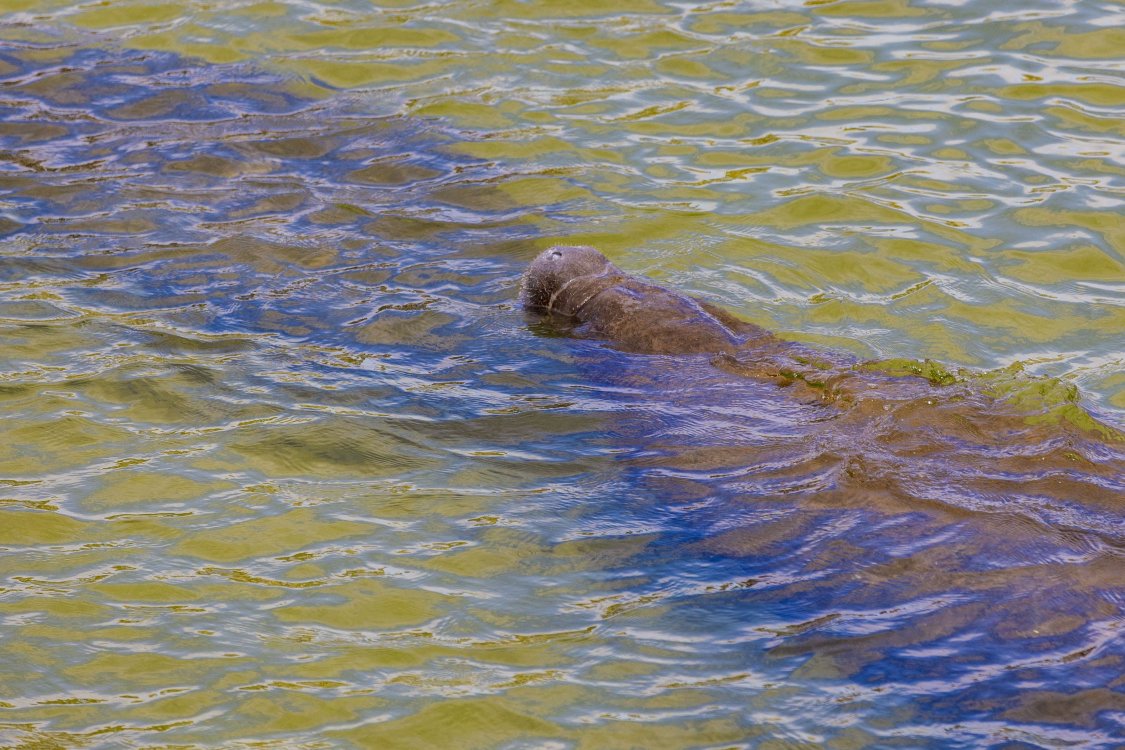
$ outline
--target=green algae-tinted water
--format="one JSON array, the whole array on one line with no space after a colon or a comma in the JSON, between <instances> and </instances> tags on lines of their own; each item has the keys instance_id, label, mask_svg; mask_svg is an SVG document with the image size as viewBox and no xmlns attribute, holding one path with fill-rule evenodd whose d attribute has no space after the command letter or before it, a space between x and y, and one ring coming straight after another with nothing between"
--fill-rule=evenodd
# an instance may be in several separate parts
<instances>
[{"instance_id":1,"label":"green algae-tinted water","mask_svg":"<svg viewBox=\"0 0 1125 750\"><path fill-rule=\"evenodd\" d=\"M0 3L0 747L743 748L1114 748L1125 734L1125 457L1123 144L1125 11L1119 3L701 3L489 3ZM712 300L783 335L875 361L888 386L847 408L807 402L770 383L727 375L704 358L634 356L531 326L515 303L519 274L536 252L556 241L595 243L623 267ZM914 373L934 381L931 391L895 390Z\"/></svg>"}]
</instances>

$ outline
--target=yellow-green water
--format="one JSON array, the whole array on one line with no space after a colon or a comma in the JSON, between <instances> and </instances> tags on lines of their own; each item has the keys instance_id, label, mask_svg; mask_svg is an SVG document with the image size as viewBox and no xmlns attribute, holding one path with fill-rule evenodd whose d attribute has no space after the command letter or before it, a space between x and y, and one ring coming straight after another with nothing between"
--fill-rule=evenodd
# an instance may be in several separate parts
<instances>
[{"instance_id":1,"label":"yellow-green water","mask_svg":"<svg viewBox=\"0 0 1125 750\"><path fill-rule=\"evenodd\" d=\"M1119 2L1006 4L986 2L669 3L631 2L259 3L0 2L0 747L745 748L1114 748L1125 732L1125 515L1121 424L1125 417L1124 8ZM724 376L703 359L633 356L529 327L515 300L521 269L541 248L558 241L594 243L622 267L706 298L785 336L877 361L871 371L922 375L939 384L924 398L879 394L849 411L824 411L766 383Z\"/></svg>"}]
</instances>

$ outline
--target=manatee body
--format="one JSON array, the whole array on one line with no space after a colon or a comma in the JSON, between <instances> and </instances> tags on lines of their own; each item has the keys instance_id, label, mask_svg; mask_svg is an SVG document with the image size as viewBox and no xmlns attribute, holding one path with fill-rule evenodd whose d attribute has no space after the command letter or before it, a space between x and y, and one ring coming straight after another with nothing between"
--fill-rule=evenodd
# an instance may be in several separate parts
<instances>
[{"instance_id":1,"label":"manatee body","mask_svg":"<svg viewBox=\"0 0 1125 750\"><path fill-rule=\"evenodd\" d=\"M778 339L765 329L742 320L716 306L626 273L590 246L554 246L534 258L522 281L521 301L528 311L542 315L577 336L605 340L617 349L630 353L674 355L707 354L713 366L737 376L767 379L789 387L802 398L820 401L836 401L846 396L847 385L852 379L851 358L812 350L803 345Z\"/></svg>"},{"instance_id":2,"label":"manatee body","mask_svg":"<svg viewBox=\"0 0 1125 750\"><path fill-rule=\"evenodd\" d=\"M527 309L547 316L555 321L571 327L577 335L604 339L623 351L654 354L732 353L752 342L774 338L763 329L742 321L714 306L624 272L593 247L585 246L555 246L544 251L532 262L523 279L522 302Z\"/></svg>"}]
</instances>

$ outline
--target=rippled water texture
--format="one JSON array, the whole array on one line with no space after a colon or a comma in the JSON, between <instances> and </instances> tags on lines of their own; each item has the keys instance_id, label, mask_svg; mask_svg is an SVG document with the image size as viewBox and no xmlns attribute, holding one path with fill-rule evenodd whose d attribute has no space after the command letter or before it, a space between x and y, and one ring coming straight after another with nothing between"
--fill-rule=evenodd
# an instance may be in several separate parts
<instances>
[{"instance_id":1,"label":"rippled water texture","mask_svg":"<svg viewBox=\"0 0 1125 750\"><path fill-rule=\"evenodd\" d=\"M1117 748L1125 735L1125 374L1124 66L1125 10L1120 3L765 2L394 2L74 3L0 2L0 747L738 748ZM636 356L530 322L515 303L521 269L541 249L558 240L596 244L622 267L711 300L781 335L865 360L868 390L840 404L714 366L706 356Z\"/></svg>"}]
</instances>

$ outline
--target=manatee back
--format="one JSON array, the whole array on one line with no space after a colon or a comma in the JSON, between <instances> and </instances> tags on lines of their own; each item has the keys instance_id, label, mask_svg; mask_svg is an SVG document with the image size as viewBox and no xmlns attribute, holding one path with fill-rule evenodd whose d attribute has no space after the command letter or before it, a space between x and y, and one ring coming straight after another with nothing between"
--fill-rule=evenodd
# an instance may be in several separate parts
<instances>
[{"instance_id":1,"label":"manatee back","mask_svg":"<svg viewBox=\"0 0 1125 750\"><path fill-rule=\"evenodd\" d=\"M578 312L581 333L610 340L616 348L636 353L683 354L729 351L741 346L742 338L720 318L714 315L698 301L688 296L633 277L622 277L587 302ZM738 320L724 313L725 318Z\"/></svg>"}]
</instances>

